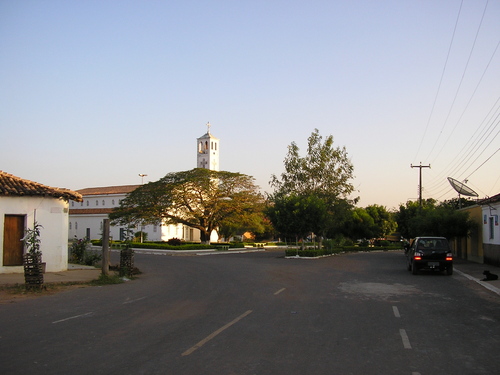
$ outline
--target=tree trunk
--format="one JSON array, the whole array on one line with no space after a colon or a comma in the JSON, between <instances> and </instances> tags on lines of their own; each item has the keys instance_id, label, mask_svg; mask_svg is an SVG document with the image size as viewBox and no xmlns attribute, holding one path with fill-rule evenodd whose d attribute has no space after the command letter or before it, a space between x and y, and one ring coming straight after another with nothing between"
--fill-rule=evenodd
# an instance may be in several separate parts
<instances>
[{"instance_id":1,"label":"tree trunk","mask_svg":"<svg viewBox=\"0 0 500 375\"><path fill-rule=\"evenodd\" d=\"M209 232L206 230L200 230L200 239L202 244L210 244L210 232Z\"/></svg>"}]
</instances>

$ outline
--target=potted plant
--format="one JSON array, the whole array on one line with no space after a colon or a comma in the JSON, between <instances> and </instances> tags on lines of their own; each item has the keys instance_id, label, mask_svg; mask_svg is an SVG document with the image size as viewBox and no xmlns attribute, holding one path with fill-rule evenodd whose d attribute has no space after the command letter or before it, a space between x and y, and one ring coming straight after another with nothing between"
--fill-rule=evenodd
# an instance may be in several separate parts
<instances>
[{"instance_id":1,"label":"potted plant","mask_svg":"<svg viewBox=\"0 0 500 375\"><path fill-rule=\"evenodd\" d=\"M44 281L43 278L43 274L45 271L45 263L42 262L42 253L40 249L40 231L43 227L34 220L33 229L26 229L24 238L22 240L24 243L26 248L26 252L23 257L23 261L25 280L26 285L30 287L41 287Z\"/></svg>"}]
</instances>

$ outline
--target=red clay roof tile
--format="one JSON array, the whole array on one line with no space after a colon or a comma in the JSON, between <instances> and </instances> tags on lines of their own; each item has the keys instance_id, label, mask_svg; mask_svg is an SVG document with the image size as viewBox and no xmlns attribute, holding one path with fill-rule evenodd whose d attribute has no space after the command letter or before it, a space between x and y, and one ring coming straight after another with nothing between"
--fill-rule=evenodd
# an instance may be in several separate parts
<instances>
[{"instance_id":1,"label":"red clay roof tile","mask_svg":"<svg viewBox=\"0 0 500 375\"><path fill-rule=\"evenodd\" d=\"M58 198L62 198L66 200L73 200L79 202L83 200L81 194L77 192L68 189L51 187L35 182L17 177L13 175L0 171L0 196L48 196Z\"/></svg>"}]
</instances>

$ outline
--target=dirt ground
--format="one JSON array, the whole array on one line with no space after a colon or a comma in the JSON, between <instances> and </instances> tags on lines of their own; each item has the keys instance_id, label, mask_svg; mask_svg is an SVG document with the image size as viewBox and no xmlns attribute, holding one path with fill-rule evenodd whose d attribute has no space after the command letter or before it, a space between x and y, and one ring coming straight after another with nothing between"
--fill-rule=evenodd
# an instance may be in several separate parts
<instances>
[{"instance_id":1,"label":"dirt ground","mask_svg":"<svg viewBox=\"0 0 500 375\"><path fill-rule=\"evenodd\" d=\"M68 285L69 284L46 283L42 289L38 290L26 290L24 284L6 285L0 287L0 305L19 302L24 300L43 297L56 294L65 291L81 288L89 287L89 283L75 283Z\"/></svg>"}]
</instances>

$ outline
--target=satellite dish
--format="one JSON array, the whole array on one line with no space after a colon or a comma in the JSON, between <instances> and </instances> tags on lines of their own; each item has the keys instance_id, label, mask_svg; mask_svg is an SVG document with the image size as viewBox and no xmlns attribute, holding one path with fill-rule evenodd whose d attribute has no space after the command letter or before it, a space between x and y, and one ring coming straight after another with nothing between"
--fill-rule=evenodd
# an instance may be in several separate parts
<instances>
[{"instance_id":1,"label":"satellite dish","mask_svg":"<svg viewBox=\"0 0 500 375\"><path fill-rule=\"evenodd\" d=\"M474 197L478 197L478 194L472 189L467 186L463 183L450 177L447 178L452 187L461 195Z\"/></svg>"}]
</instances>

